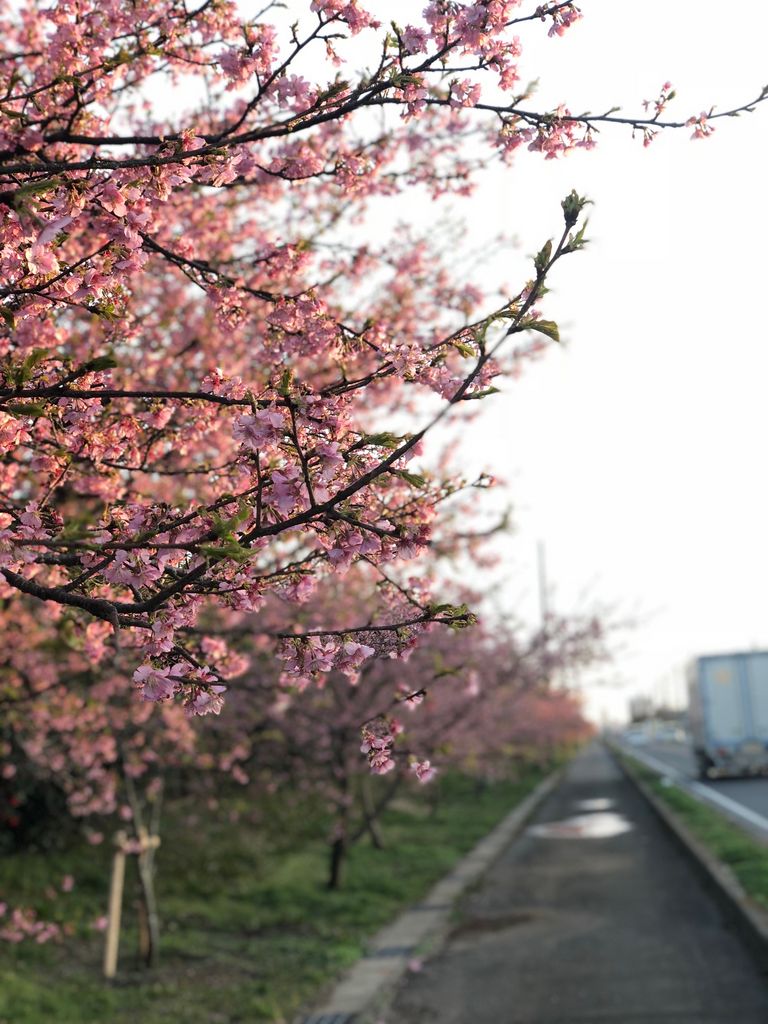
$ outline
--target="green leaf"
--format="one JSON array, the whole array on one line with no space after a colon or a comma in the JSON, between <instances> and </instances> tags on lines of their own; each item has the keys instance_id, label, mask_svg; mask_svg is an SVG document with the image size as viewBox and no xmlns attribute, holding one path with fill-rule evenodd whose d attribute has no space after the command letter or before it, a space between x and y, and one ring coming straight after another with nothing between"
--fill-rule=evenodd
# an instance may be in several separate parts
<instances>
[{"instance_id":1,"label":"green leaf","mask_svg":"<svg viewBox=\"0 0 768 1024\"><path fill-rule=\"evenodd\" d=\"M587 241L584 237L588 222L586 219L578 232L570 235L567 242L562 251L565 254L573 252L583 248Z\"/></svg>"},{"instance_id":2,"label":"green leaf","mask_svg":"<svg viewBox=\"0 0 768 1024\"><path fill-rule=\"evenodd\" d=\"M244 547L235 541L228 540L220 545L199 545L198 551L212 561L232 560L238 564L242 564L254 556L255 552L252 550Z\"/></svg>"},{"instance_id":3,"label":"green leaf","mask_svg":"<svg viewBox=\"0 0 768 1024\"><path fill-rule=\"evenodd\" d=\"M500 393L500 389L494 386L491 386L487 388L477 392L464 395L462 400L466 401L475 400L480 400L493 394Z\"/></svg>"},{"instance_id":4,"label":"green leaf","mask_svg":"<svg viewBox=\"0 0 768 1024\"><path fill-rule=\"evenodd\" d=\"M422 475L399 469L390 471L413 486L422 488L426 486L427 481Z\"/></svg>"},{"instance_id":5,"label":"green leaf","mask_svg":"<svg viewBox=\"0 0 768 1024\"><path fill-rule=\"evenodd\" d=\"M113 355L103 355L88 361L76 371L79 374L85 374L91 372L96 372L117 367L118 363Z\"/></svg>"},{"instance_id":6,"label":"green leaf","mask_svg":"<svg viewBox=\"0 0 768 1024\"><path fill-rule=\"evenodd\" d=\"M106 299L91 304L87 307L92 314L110 323L114 323L122 318L124 314L119 310L116 304L112 301Z\"/></svg>"},{"instance_id":7,"label":"green leaf","mask_svg":"<svg viewBox=\"0 0 768 1024\"><path fill-rule=\"evenodd\" d=\"M3 407L14 416L37 418L46 415L49 410L42 403L32 402L8 402Z\"/></svg>"},{"instance_id":8,"label":"green leaf","mask_svg":"<svg viewBox=\"0 0 768 1024\"><path fill-rule=\"evenodd\" d=\"M550 261L552 250L553 240L549 239L540 251L534 258L534 264L537 271L541 273L545 270Z\"/></svg>"},{"instance_id":9,"label":"green leaf","mask_svg":"<svg viewBox=\"0 0 768 1024\"><path fill-rule=\"evenodd\" d=\"M567 228L574 226L578 219L584 207L590 201L583 197L579 196L574 189L562 200L561 205L563 210L565 223Z\"/></svg>"},{"instance_id":10,"label":"green leaf","mask_svg":"<svg viewBox=\"0 0 768 1024\"><path fill-rule=\"evenodd\" d=\"M48 349L41 348L32 350L21 363L11 368L10 376L16 386L20 386L29 381L36 366L44 360L49 353Z\"/></svg>"},{"instance_id":11,"label":"green leaf","mask_svg":"<svg viewBox=\"0 0 768 1024\"><path fill-rule=\"evenodd\" d=\"M477 354L474 349L470 344L456 340L452 342L453 347L465 357L473 357Z\"/></svg>"},{"instance_id":12,"label":"green leaf","mask_svg":"<svg viewBox=\"0 0 768 1024\"><path fill-rule=\"evenodd\" d=\"M405 440L405 436L399 436L389 432L381 432L379 433L362 435L354 447L360 447L368 445L386 448L390 450L394 450Z\"/></svg>"},{"instance_id":13,"label":"green leaf","mask_svg":"<svg viewBox=\"0 0 768 1024\"><path fill-rule=\"evenodd\" d=\"M440 603L438 604L431 604L427 606L427 612L432 615L437 615L446 612L452 612L455 610L456 606L450 603Z\"/></svg>"},{"instance_id":14,"label":"green leaf","mask_svg":"<svg viewBox=\"0 0 768 1024\"><path fill-rule=\"evenodd\" d=\"M228 539L234 541L234 533L250 516L251 510L245 501L241 500L238 505L238 511L234 516L227 518L220 516L214 512L212 515L212 530L218 537Z\"/></svg>"},{"instance_id":15,"label":"green leaf","mask_svg":"<svg viewBox=\"0 0 768 1024\"><path fill-rule=\"evenodd\" d=\"M448 625L451 630L457 631L462 629L469 628L477 624L477 616L471 612L467 612L466 614L451 620Z\"/></svg>"},{"instance_id":16,"label":"green leaf","mask_svg":"<svg viewBox=\"0 0 768 1024\"><path fill-rule=\"evenodd\" d=\"M21 199L27 196L35 195L44 193L58 187L62 182L61 177L53 177L46 179L27 183L21 186L15 191L15 199Z\"/></svg>"},{"instance_id":17,"label":"green leaf","mask_svg":"<svg viewBox=\"0 0 768 1024\"><path fill-rule=\"evenodd\" d=\"M556 342L560 342L560 338L558 325L552 321L537 319L530 319L525 321L520 325L522 329L526 329L536 331L543 334Z\"/></svg>"},{"instance_id":18,"label":"green leaf","mask_svg":"<svg viewBox=\"0 0 768 1024\"><path fill-rule=\"evenodd\" d=\"M471 612L466 604L457 605L449 604L439 604L435 605L430 605L427 610L430 614L436 617L440 616L442 621L452 629L463 629L475 624L477 620L476 616Z\"/></svg>"}]
</instances>

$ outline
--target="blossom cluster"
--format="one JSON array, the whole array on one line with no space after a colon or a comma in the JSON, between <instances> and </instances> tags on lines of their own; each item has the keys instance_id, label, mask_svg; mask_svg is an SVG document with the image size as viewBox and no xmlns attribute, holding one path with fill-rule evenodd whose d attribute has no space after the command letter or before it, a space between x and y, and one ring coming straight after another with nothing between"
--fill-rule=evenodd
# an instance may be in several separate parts
<instances>
[{"instance_id":1,"label":"blossom cluster","mask_svg":"<svg viewBox=\"0 0 768 1024\"><path fill-rule=\"evenodd\" d=\"M38 944L44 944L52 940L59 940L62 936L61 926L54 922L42 920L33 909L24 907L9 908L5 902L0 902L0 940L12 943L17 943L31 939Z\"/></svg>"},{"instance_id":2,"label":"blossom cluster","mask_svg":"<svg viewBox=\"0 0 768 1024\"><path fill-rule=\"evenodd\" d=\"M397 719L381 716L362 728L362 737L361 752L367 756L369 767L374 774L381 775L386 774L395 768L395 761L393 755L396 738L403 730L403 726Z\"/></svg>"}]
</instances>

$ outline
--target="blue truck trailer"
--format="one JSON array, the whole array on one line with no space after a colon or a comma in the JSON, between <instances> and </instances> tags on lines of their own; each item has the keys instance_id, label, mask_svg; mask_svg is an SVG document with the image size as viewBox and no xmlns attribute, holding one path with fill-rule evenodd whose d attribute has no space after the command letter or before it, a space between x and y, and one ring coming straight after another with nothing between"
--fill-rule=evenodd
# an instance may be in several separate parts
<instances>
[{"instance_id":1,"label":"blue truck trailer","mask_svg":"<svg viewBox=\"0 0 768 1024\"><path fill-rule=\"evenodd\" d=\"M700 657L691 662L688 669L689 725L699 776L703 778L768 774L768 653L762 650Z\"/></svg>"}]
</instances>

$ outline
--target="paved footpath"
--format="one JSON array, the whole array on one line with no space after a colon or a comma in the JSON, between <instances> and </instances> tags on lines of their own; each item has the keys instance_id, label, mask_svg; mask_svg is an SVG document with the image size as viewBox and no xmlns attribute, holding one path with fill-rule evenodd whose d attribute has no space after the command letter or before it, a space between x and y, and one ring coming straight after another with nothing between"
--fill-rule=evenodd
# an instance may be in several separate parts
<instances>
[{"instance_id":1,"label":"paved footpath","mask_svg":"<svg viewBox=\"0 0 768 1024\"><path fill-rule=\"evenodd\" d=\"M387 1024L668 1024L768 1024L768 981L759 971L690 866L643 799L602 748L595 744L573 762L560 786L544 802L527 831L511 844L465 904L445 950L406 980L386 1018ZM548 823L559 838L541 835Z\"/></svg>"}]
</instances>

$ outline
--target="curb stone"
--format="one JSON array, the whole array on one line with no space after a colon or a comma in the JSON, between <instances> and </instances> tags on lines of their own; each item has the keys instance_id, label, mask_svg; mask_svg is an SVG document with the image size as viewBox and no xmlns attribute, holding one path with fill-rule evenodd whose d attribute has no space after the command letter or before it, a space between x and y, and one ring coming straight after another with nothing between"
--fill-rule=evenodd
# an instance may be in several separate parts
<instances>
[{"instance_id":1,"label":"curb stone","mask_svg":"<svg viewBox=\"0 0 768 1024\"><path fill-rule=\"evenodd\" d=\"M409 962L418 954L434 951L447 934L449 921L456 901L472 885L478 881L525 824L540 804L552 791L560 780L564 769L560 768L545 778L441 880L433 886L422 902L413 905L369 940L366 952L339 981L323 1006L312 1013L299 1017L294 1024L367 1024L384 1006L389 995L408 969Z\"/></svg>"},{"instance_id":2,"label":"curb stone","mask_svg":"<svg viewBox=\"0 0 768 1024\"><path fill-rule=\"evenodd\" d=\"M622 757L623 752L613 747L609 747L610 752L624 774L637 788L672 835L683 852L688 856L730 920L746 942L761 968L768 973L768 912L748 895L730 868L716 858L667 805L657 797L646 783L638 777Z\"/></svg>"}]
</instances>

